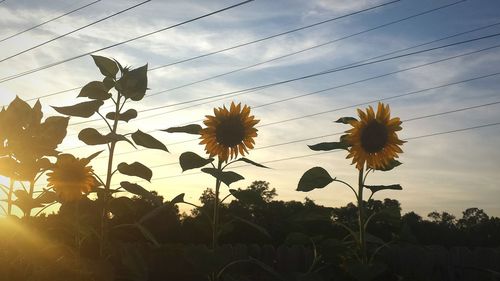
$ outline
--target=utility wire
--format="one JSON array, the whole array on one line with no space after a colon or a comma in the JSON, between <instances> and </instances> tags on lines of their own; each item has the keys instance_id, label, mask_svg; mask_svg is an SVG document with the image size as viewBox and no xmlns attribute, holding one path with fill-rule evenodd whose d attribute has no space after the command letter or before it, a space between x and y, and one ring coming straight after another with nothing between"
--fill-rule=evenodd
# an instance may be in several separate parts
<instances>
[{"instance_id":1,"label":"utility wire","mask_svg":"<svg viewBox=\"0 0 500 281\"><path fill-rule=\"evenodd\" d=\"M66 16L83 9L87 7L97 3L101 1L102 0L96 0L96 1L89 3L85 5L72 10L64 13L60 15L45 21L29 28L6 37L2 39L0 39L0 43L7 40L20 35L24 33L28 32L46 24Z\"/></svg>"},{"instance_id":2,"label":"utility wire","mask_svg":"<svg viewBox=\"0 0 500 281\"><path fill-rule=\"evenodd\" d=\"M439 85L405 93L383 98L379 98L364 102L350 105L329 110L301 116L286 119L274 122L258 125L257 128L275 125L297 120L312 117L343 110L368 105L376 102L383 101L405 97L412 95L421 94L429 91L447 87L461 84L488 78L500 75L500 72L499 72L478 76L462 80ZM421 117L404 120L406 122L415 120L462 111L497 104L497 102L493 103L489 103L451 111L447 111L442 113ZM191 139L168 144L166 146L170 146L199 140L199 137L194 139ZM114 154L117 155L128 154L143 151L141 150L136 150ZM76 147L70 148L64 150L72 150L82 148L88 146L80 146ZM159 130L153 130L146 132L149 133L154 132ZM324 136L330 136L329 134Z\"/></svg>"},{"instance_id":3,"label":"utility wire","mask_svg":"<svg viewBox=\"0 0 500 281\"><path fill-rule=\"evenodd\" d=\"M467 131L496 126L500 125L500 121L495 123L491 123L485 124L469 127L452 130L445 131L422 135L407 138L403 139L406 141L426 138L455 133ZM332 151L327 151L296 156L266 161L260 162L260 164L267 164L272 163L292 160L321 155L331 153L338 152L341 150L334 150ZM175 175L160 177L151 179L154 181L171 178L200 174L204 172L194 172L192 173L186 173ZM231 167L234 168L238 168L247 166L251 166L251 164L243 164L241 165ZM164 166L170 165L174 165L174 163L169 163ZM147 180L140 180L136 182L144 182ZM112 186L118 186L117 184Z\"/></svg>"},{"instance_id":4,"label":"utility wire","mask_svg":"<svg viewBox=\"0 0 500 281\"><path fill-rule=\"evenodd\" d=\"M226 96L253 90L275 86L306 79L324 75L338 72L361 67L380 63L414 55L451 47L482 40L496 37L500 36L500 33L497 33L483 36L439 46L390 57L369 62L354 65L340 68L336 68L323 71L307 75L272 83L265 84L241 90L199 98L190 100L161 106L153 107L139 111L140 112L145 112L152 111L164 108L172 107L180 105L192 103L194 102L208 100L214 98Z\"/></svg>"},{"instance_id":5,"label":"utility wire","mask_svg":"<svg viewBox=\"0 0 500 281\"><path fill-rule=\"evenodd\" d=\"M149 69L149 71L153 71L159 69L171 66L178 64L187 62L210 56L224 52L253 44L264 41L274 38L293 33L334 21L345 18L382 7L390 5L402 1L400 0L395 0L360 10L340 16L332 18L312 24L290 30L272 35L255 40L225 48L189 58L162 65Z\"/></svg>"},{"instance_id":6,"label":"utility wire","mask_svg":"<svg viewBox=\"0 0 500 281\"><path fill-rule=\"evenodd\" d=\"M14 75L6 77L0 79L0 83L2 83L33 73L64 63L87 56L88 55L115 47L140 39L150 36L154 34L186 24L204 18L208 17L213 15L248 3L255 0L247 0L206 14L169 26L161 29L160 29L138 36L104 47L88 52L57 62L44 66L21 73ZM152 1L148 0L146 1Z\"/></svg>"},{"instance_id":7,"label":"utility wire","mask_svg":"<svg viewBox=\"0 0 500 281\"><path fill-rule=\"evenodd\" d=\"M79 31L96 24L106 20L110 18L121 14L125 12L147 3L151 1L152 0L147 0L142 2L115 13L100 19L73 30L53 38L49 40L29 48L17 53L4 58L0 60L0 63L15 57L33 50L52 42ZM1 81L0 83L4 82L5 81Z\"/></svg>"},{"instance_id":8,"label":"utility wire","mask_svg":"<svg viewBox=\"0 0 500 281\"><path fill-rule=\"evenodd\" d=\"M267 60L263 61L259 63L240 68L227 72L212 76L185 84L157 92L144 96L147 98L182 88L225 76L281 59L295 55L334 43L359 35L398 23L420 16L443 9L462 2L456 2L449 5L440 6L436 8L412 15L393 21L358 32L306 48ZM285 32L266 37L253 41L234 46L182 60L177 61L161 67L171 66L204 57L219 53L266 40L272 38L287 34L321 24L325 22L332 21L338 18L334 18L328 20L299 28ZM428 42L418 46L410 47L414 48L458 36L495 26L500 24L500 22L473 29L445 37L434 41ZM75 90L82 88L80 87L70 89L53 93L46 94L41 96L29 99L27 101L35 100L39 98L44 98ZM364 9L356 12L342 16L340 17L346 17L350 15L362 12ZM156 67L148 70L151 71L161 68ZM389 2L382 5L387 5L394 2ZM372 9L379 6L376 6L368 9ZM390 55L390 53L383 55L385 56ZM403 49L397 52L405 51Z\"/></svg>"}]
</instances>

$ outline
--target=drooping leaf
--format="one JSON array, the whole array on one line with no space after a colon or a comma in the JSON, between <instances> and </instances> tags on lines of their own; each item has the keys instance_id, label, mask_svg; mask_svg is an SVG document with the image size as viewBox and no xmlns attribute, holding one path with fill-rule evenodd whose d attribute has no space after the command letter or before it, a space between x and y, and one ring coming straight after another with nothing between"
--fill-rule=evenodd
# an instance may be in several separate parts
<instances>
[{"instance_id":1,"label":"drooping leaf","mask_svg":"<svg viewBox=\"0 0 500 281\"><path fill-rule=\"evenodd\" d=\"M137 148L136 147L132 141L128 139L125 135L112 133L110 133L106 135L106 139L107 138L111 141L119 142L120 141L125 141L131 145L135 148Z\"/></svg>"},{"instance_id":2,"label":"drooping leaf","mask_svg":"<svg viewBox=\"0 0 500 281\"><path fill-rule=\"evenodd\" d=\"M190 134L199 135L202 128L200 125L196 124L191 124L189 125L177 127L171 127L167 129L163 130L169 133L185 133Z\"/></svg>"},{"instance_id":3,"label":"drooping leaf","mask_svg":"<svg viewBox=\"0 0 500 281\"><path fill-rule=\"evenodd\" d=\"M118 120L127 122L137 117L138 115L137 111L134 109L129 109L126 111L118 114ZM115 120L116 116L116 113L114 112L110 112L106 114L106 118L111 120Z\"/></svg>"},{"instance_id":4,"label":"drooping leaf","mask_svg":"<svg viewBox=\"0 0 500 281\"><path fill-rule=\"evenodd\" d=\"M101 100L91 100L93 101L84 102L76 104L71 106L59 107L52 106L56 111L62 114L67 115L87 118L88 117L92 116L93 114L99 110L99 108L105 103Z\"/></svg>"},{"instance_id":5,"label":"drooping leaf","mask_svg":"<svg viewBox=\"0 0 500 281\"><path fill-rule=\"evenodd\" d=\"M114 87L115 86L115 82L113 78L107 77L105 77L102 82L103 82L105 86L108 90L108 91Z\"/></svg>"},{"instance_id":6,"label":"drooping leaf","mask_svg":"<svg viewBox=\"0 0 500 281\"><path fill-rule=\"evenodd\" d=\"M204 168L200 170L203 172L211 175L217 179L221 181L228 186L232 183L244 179L244 177L234 172L230 171L221 171L215 168Z\"/></svg>"},{"instance_id":7,"label":"drooping leaf","mask_svg":"<svg viewBox=\"0 0 500 281\"><path fill-rule=\"evenodd\" d=\"M215 159L211 158L206 159L193 152L185 152L181 154L179 158L179 162L183 172L190 169L199 168L204 166L214 161L214 160Z\"/></svg>"},{"instance_id":8,"label":"drooping leaf","mask_svg":"<svg viewBox=\"0 0 500 281\"><path fill-rule=\"evenodd\" d=\"M184 199L185 193L182 193L178 195L171 200L170 201L171 204L175 204L184 202Z\"/></svg>"},{"instance_id":9,"label":"drooping leaf","mask_svg":"<svg viewBox=\"0 0 500 281\"><path fill-rule=\"evenodd\" d=\"M335 121L337 123L349 124L348 125L352 123L352 122L359 121L356 118L352 117L342 117Z\"/></svg>"},{"instance_id":10,"label":"drooping leaf","mask_svg":"<svg viewBox=\"0 0 500 281\"><path fill-rule=\"evenodd\" d=\"M371 190L374 193L383 190L402 190L402 188L400 184L394 184L392 185L365 185L364 187Z\"/></svg>"},{"instance_id":11,"label":"drooping leaf","mask_svg":"<svg viewBox=\"0 0 500 281\"><path fill-rule=\"evenodd\" d=\"M160 246L160 244L151 232L144 226L140 223L136 223L135 226L139 229L141 233L145 238L151 242L156 246Z\"/></svg>"},{"instance_id":12,"label":"drooping leaf","mask_svg":"<svg viewBox=\"0 0 500 281\"><path fill-rule=\"evenodd\" d=\"M245 204L259 204L264 203L264 201L260 193L255 190L247 189L240 190L230 189L229 192L239 201Z\"/></svg>"},{"instance_id":13,"label":"drooping leaf","mask_svg":"<svg viewBox=\"0 0 500 281\"><path fill-rule=\"evenodd\" d=\"M147 77L147 70L148 66L147 64L143 66L129 71L125 71L123 75L117 82L116 87L119 92L124 96L134 101L138 101L143 98L147 89L148 80Z\"/></svg>"},{"instance_id":14,"label":"drooping leaf","mask_svg":"<svg viewBox=\"0 0 500 281\"><path fill-rule=\"evenodd\" d=\"M387 166L386 166L382 168L376 170L385 171L389 171L395 168L396 167L400 166L402 163L399 161L395 159L392 159Z\"/></svg>"},{"instance_id":15,"label":"drooping leaf","mask_svg":"<svg viewBox=\"0 0 500 281\"><path fill-rule=\"evenodd\" d=\"M147 148L165 150L163 151L169 152L166 146L162 143L152 136L139 130L138 130L131 135L133 140L136 144Z\"/></svg>"},{"instance_id":16,"label":"drooping leaf","mask_svg":"<svg viewBox=\"0 0 500 281\"><path fill-rule=\"evenodd\" d=\"M307 192L317 188L323 188L329 184L334 180L324 168L320 167L313 167L304 173L300 180L298 184L297 191L302 191Z\"/></svg>"},{"instance_id":17,"label":"drooping leaf","mask_svg":"<svg viewBox=\"0 0 500 281\"><path fill-rule=\"evenodd\" d=\"M242 161L255 166L263 168L268 168L269 170L269 167L263 165L255 162L247 158L243 157L235 161Z\"/></svg>"},{"instance_id":18,"label":"drooping leaf","mask_svg":"<svg viewBox=\"0 0 500 281\"><path fill-rule=\"evenodd\" d=\"M144 165L138 162L133 162L132 164L128 164L123 162L119 164L117 168L120 173L131 176L136 176L144 179L150 182L152 177L152 173L151 169L150 169Z\"/></svg>"},{"instance_id":19,"label":"drooping leaf","mask_svg":"<svg viewBox=\"0 0 500 281\"><path fill-rule=\"evenodd\" d=\"M93 128L85 128L80 131L78 135L79 140L83 141L85 144L90 145L96 145L105 144L109 142L110 140L109 138L103 135Z\"/></svg>"},{"instance_id":20,"label":"drooping leaf","mask_svg":"<svg viewBox=\"0 0 500 281\"><path fill-rule=\"evenodd\" d=\"M271 239L272 239L271 236L266 229L250 221L245 219L238 216L232 215L231 217L238 221L242 222L250 226L258 231L262 234Z\"/></svg>"},{"instance_id":21,"label":"drooping leaf","mask_svg":"<svg viewBox=\"0 0 500 281\"><path fill-rule=\"evenodd\" d=\"M136 195L138 195L142 197L150 197L151 195L151 193L141 186L137 184L128 182L129 181L122 181L121 183L120 181L120 186L127 191Z\"/></svg>"},{"instance_id":22,"label":"drooping leaf","mask_svg":"<svg viewBox=\"0 0 500 281\"><path fill-rule=\"evenodd\" d=\"M114 78L118 72L118 67L114 60L101 56L96 55L92 55L92 57L96 65L99 69L102 74L107 77Z\"/></svg>"},{"instance_id":23,"label":"drooping leaf","mask_svg":"<svg viewBox=\"0 0 500 281\"><path fill-rule=\"evenodd\" d=\"M343 142L323 142L313 145L308 145L308 146L311 150L318 151L328 151L336 149L346 149L350 146L347 143Z\"/></svg>"},{"instance_id":24,"label":"drooping leaf","mask_svg":"<svg viewBox=\"0 0 500 281\"><path fill-rule=\"evenodd\" d=\"M85 85L81 90L78 96L79 97L87 97L91 99L100 100L106 100L110 98L111 94L108 92L109 90L103 82L99 81L92 81Z\"/></svg>"},{"instance_id":25,"label":"drooping leaf","mask_svg":"<svg viewBox=\"0 0 500 281\"><path fill-rule=\"evenodd\" d=\"M115 216L122 217L130 215L134 213L135 211L134 202L130 198L122 196L123 197L118 197L110 199L109 204L109 211Z\"/></svg>"}]
</instances>

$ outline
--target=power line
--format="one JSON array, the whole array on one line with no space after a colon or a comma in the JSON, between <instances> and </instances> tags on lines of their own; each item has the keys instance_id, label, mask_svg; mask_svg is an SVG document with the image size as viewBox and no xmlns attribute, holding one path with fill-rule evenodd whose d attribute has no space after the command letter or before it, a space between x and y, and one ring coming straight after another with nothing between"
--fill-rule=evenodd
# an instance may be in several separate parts
<instances>
[{"instance_id":1,"label":"power line","mask_svg":"<svg viewBox=\"0 0 500 281\"><path fill-rule=\"evenodd\" d=\"M417 90L408 92L401 94L395 95L388 97L375 99L361 103L353 104L347 106L336 108L329 110L286 119L274 122L263 124L257 126L258 128L262 127L275 125L311 117L343 110L348 109L355 108L366 105L381 101L385 101L418 94L438 89L461 84L488 78L500 75L500 71L495 73L487 74L466 79ZM467 108L454 110L432 115L404 120L406 122L441 115L448 114L461 111L475 108L489 106L497 103L488 103L482 105L469 107ZM167 144L169 146L190 142L198 140L198 138L193 139ZM138 152L143 150L136 150L114 154L119 155L133 153ZM82 148L88 146L80 146L67 149L70 150ZM158 130L151 130L153 131L148 131L148 133L153 132ZM254 110L257 107L253 107Z\"/></svg>"},{"instance_id":2,"label":"power line","mask_svg":"<svg viewBox=\"0 0 500 281\"><path fill-rule=\"evenodd\" d=\"M372 31L392 25L417 17L443 9L462 2L460 1L428 10L377 26L358 32L306 48L254 64L216 75L171 88L147 95L145 98L149 98L164 93L200 83L232 74L258 66L271 62L295 55L321 47ZM166 67L174 65L220 53L237 48L280 36L285 34L289 34L296 31L301 30L340 18L365 11L366 9L339 17L288 31L230 47L223 49L182 60L177 61L160 67ZM499 22L452 35L409 48L410 49L426 45L454 37L477 31L498 25L500 24ZM78 87L72 89L51 93L45 95L30 99L27 101L48 97L82 88ZM161 68L156 67L148 70L151 71ZM394 2L389 2L381 5L387 5ZM373 9L379 7L379 5L368 9ZM395 53L404 51L404 49L399 51L393 52ZM392 53L389 53L382 56L390 55Z\"/></svg>"},{"instance_id":3,"label":"power line","mask_svg":"<svg viewBox=\"0 0 500 281\"><path fill-rule=\"evenodd\" d=\"M81 58L88 55L105 50L125 44L136 40L141 39L154 34L170 29L210 16L248 3L255 0L247 0L218 10L193 18L161 29L160 29L138 36L104 47L88 52L57 62L44 66L21 73L6 77L0 79L0 83L2 83L33 73L64 63L77 59ZM148 0L146 1L152 1Z\"/></svg>"},{"instance_id":4,"label":"power line","mask_svg":"<svg viewBox=\"0 0 500 281\"><path fill-rule=\"evenodd\" d=\"M264 41L274 38L293 33L313 27L317 26L334 21L351 16L375 9L393 4L402 1L400 0L395 0L360 10L340 16L332 18L312 24L290 30L272 35L255 40L225 48L189 58L177 61L159 66L149 69L149 71L153 71L159 69L194 60L210 56L224 52L253 44Z\"/></svg>"},{"instance_id":5,"label":"power line","mask_svg":"<svg viewBox=\"0 0 500 281\"><path fill-rule=\"evenodd\" d=\"M241 90L199 98L181 102L160 106L150 108L139 111L140 112L146 112L164 108L176 106L210 99L220 97L227 96L248 91L253 90L275 86L297 81L315 77L338 72L361 67L397 59L423 53L446 48L463 44L500 36L500 33L496 33L488 35L474 38L444 45L421 50L377 60L345 67L331 69L307 75L294 78L272 83L265 84ZM495 48L499 46L497 45Z\"/></svg>"},{"instance_id":6,"label":"power line","mask_svg":"<svg viewBox=\"0 0 500 281\"><path fill-rule=\"evenodd\" d=\"M96 0L96 1L89 3L85 5L72 10L64 13L51 19L45 21L29 28L6 37L2 39L0 39L0 43L7 40L25 33L35 29L41 26L66 16L83 9L87 7L97 3L101 1L102 0Z\"/></svg>"},{"instance_id":7,"label":"power line","mask_svg":"<svg viewBox=\"0 0 500 281\"><path fill-rule=\"evenodd\" d=\"M29 48L17 53L4 58L0 60L0 63L10 59L38 48L52 42L79 31L96 24L106 20L110 18L121 14L125 12L147 3L151 1L152 0L147 0L142 2L115 13L100 19L68 32L53 38L49 40ZM1 81L0 83L4 82L5 81Z\"/></svg>"},{"instance_id":8,"label":"power line","mask_svg":"<svg viewBox=\"0 0 500 281\"><path fill-rule=\"evenodd\" d=\"M500 125L500 121L495 123L483 124L481 125L463 128L439 132L417 136L411 137L404 139L406 141L426 138L455 133L473 130ZM267 164L272 163L292 160L321 155L331 153L338 152L341 150L335 150L331 151L327 151L314 153L303 155L296 156L260 162L260 164ZM203 172L192 172L194 173L178 174L179 175L166 176L157 178L153 178L154 181L171 178L200 174ZM251 164L241 164L243 165L234 166L233 168L245 167L246 166L251 166ZM143 182L146 180L140 180L136 182ZM173 163L169 163L168 165L173 165ZM112 186L117 186L116 184Z\"/></svg>"}]
</instances>

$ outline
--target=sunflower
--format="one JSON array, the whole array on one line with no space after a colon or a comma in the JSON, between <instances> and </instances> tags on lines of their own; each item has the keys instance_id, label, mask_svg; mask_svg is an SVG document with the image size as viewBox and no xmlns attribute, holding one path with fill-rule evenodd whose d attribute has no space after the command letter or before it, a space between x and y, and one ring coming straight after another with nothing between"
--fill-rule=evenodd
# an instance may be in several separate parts
<instances>
[{"instance_id":1,"label":"sunflower","mask_svg":"<svg viewBox=\"0 0 500 281\"><path fill-rule=\"evenodd\" d=\"M370 105L365 112L359 109L357 110L360 120L353 120L349 122L353 128L347 131L345 139L350 146L348 149L349 153L347 158L352 158L352 164L356 163L356 168L362 170L366 162L367 168L376 169L382 169L388 166L391 161L398 157L398 154L403 152L400 147L405 141L399 139L396 132L401 130L401 122L399 118L390 118L390 110L389 106L379 102L376 115L373 109Z\"/></svg>"},{"instance_id":2,"label":"sunflower","mask_svg":"<svg viewBox=\"0 0 500 281\"><path fill-rule=\"evenodd\" d=\"M82 193L88 194L95 185L95 181L92 173L93 171L91 166L87 166L88 162L88 159L79 159L70 154L61 154L57 157L57 161L52 168L52 172L47 173L48 179L48 187L52 187L62 202L70 202L79 200L82 196Z\"/></svg>"},{"instance_id":3,"label":"sunflower","mask_svg":"<svg viewBox=\"0 0 500 281\"><path fill-rule=\"evenodd\" d=\"M252 149L255 143L254 139L257 135L257 130L254 126L259 122L255 117L250 115L250 108L244 104L243 109L240 102L237 106L232 102L229 111L225 106L221 108L214 108L214 116L207 115L203 122L207 126L200 131L201 136L201 140L200 144L205 144L205 151L212 157L217 155L222 162L227 161L229 157L233 158L238 156L238 154L244 155L248 153L248 149Z\"/></svg>"}]
</instances>

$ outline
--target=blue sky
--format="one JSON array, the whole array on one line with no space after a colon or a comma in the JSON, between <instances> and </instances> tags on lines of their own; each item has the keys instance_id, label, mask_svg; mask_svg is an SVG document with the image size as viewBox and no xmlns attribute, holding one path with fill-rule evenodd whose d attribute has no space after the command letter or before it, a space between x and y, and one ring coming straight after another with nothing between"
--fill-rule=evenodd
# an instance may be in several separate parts
<instances>
[{"instance_id":1,"label":"blue sky","mask_svg":"<svg viewBox=\"0 0 500 281\"><path fill-rule=\"evenodd\" d=\"M298 81L240 95L236 97L202 104L181 110L185 105L140 113L138 119L123 127L123 132L156 130L187 123L198 122L216 106L227 105L233 100L255 107L253 113L261 121L255 150L248 157L258 163L296 157L300 158L268 163L272 169L264 170L253 167L242 167L234 170L245 176L245 180L233 184L232 188L248 186L254 180L268 180L283 200L302 200L306 196L323 205L340 206L352 201L352 195L343 186L334 185L305 194L294 190L303 172L314 166L324 166L332 175L355 183L356 171L342 152L301 157L313 153L305 145L336 140L336 136L318 137L347 130L345 126L332 122L342 116L355 116L355 108L332 110L500 72L500 47L409 70L404 69L498 45L500 36ZM464 1L443 9L306 51L302 50L456 2L450 1L403 0L387 6L233 50L148 72L150 94L270 60L274 61L221 77L152 96L132 107L141 110L244 89L306 75L341 66L477 28L490 27L407 51L412 52L500 32L500 9L500 3L494 0ZM403 146L402 166L389 173L375 173L369 177L369 184L401 183L404 191L377 194L376 199L395 198L402 203L403 211L414 210L423 215L435 210L458 214L467 207L482 207L488 214L499 216L500 151L496 148L500 140L499 125L460 132L411 140ZM225 48L378 5L384 1L290 0L258 1L126 44L96 54L115 58L125 65L155 67ZM0 63L0 79L110 45L237 3L237 1L153 1L36 49ZM182 192L194 202L204 189L213 185L210 176L182 171L175 163L181 153L188 150L203 154L203 148L188 135L173 135L157 131L150 133L166 143L171 152L145 151L134 152L125 143L118 146L118 162L142 161L154 167L152 183L140 182L148 189L157 191L168 199ZM499 85L500 75L490 77L388 100L393 114L403 120L500 101ZM89 55L30 75L0 83L0 102L7 105L16 95L28 99L80 86L102 78ZM103 0L78 12L11 39L0 43L2 59L140 2ZM0 39L91 1L8 0L0 4ZM402 139L500 122L499 104L492 105L403 123ZM101 122L70 126L67 139L61 146L62 151L85 157L99 147L84 148L75 135L85 126L104 127ZM41 99L46 115L56 114L48 105L63 106L75 103L78 90ZM332 87L337 89L260 107L258 106ZM104 158L92 164L101 175L104 171ZM401 72L375 79L370 78L397 71ZM70 123L82 122L80 118L72 118ZM299 140L317 137L309 142Z\"/></svg>"}]
</instances>

